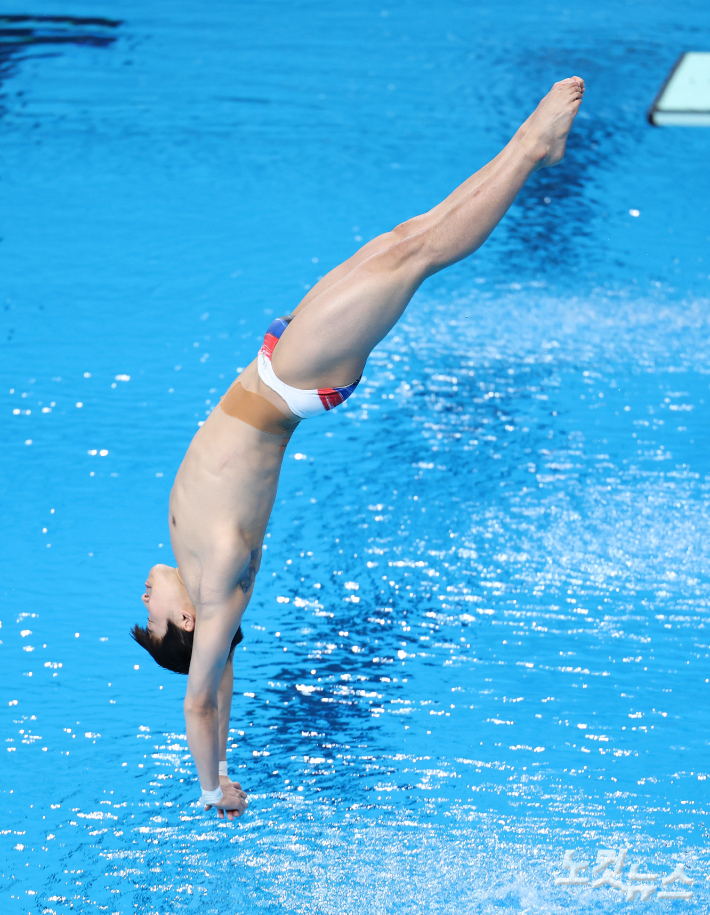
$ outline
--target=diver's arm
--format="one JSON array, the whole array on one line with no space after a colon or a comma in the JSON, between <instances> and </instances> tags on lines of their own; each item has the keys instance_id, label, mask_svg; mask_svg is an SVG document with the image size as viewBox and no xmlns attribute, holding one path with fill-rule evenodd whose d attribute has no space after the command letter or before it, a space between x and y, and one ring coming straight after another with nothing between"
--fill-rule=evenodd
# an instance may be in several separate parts
<instances>
[{"instance_id":1,"label":"diver's arm","mask_svg":"<svg viewBox=\"0 0 710 915\"><path fill-rule=\"evenodd\" d=\"M198 612L196 623L189 677L184 706L188 743L197 768L200 784L203 790L213 790L219 787L218 763L220 755L219 687L225 667L233 632L239 621L230 621L224 617L234 616L226 612L210 614L207 618Z\"/></svg>"},{"instance_id":2,"label":"diver's arm","mask_svg":"<svg viewBox=\"0 0 710 915\"><path fill-rule=\"evenodd\" d=\"M237 587L223 597L206 603L201 601L198 608L189 677L184 707L188 743L196 765L201 789L209 791L222 787L223 799L217 806L227 811L229 818L242 813L246 806L246 795L232 786L220 785L218 764L221 753L220 689L227 665L232 638L240 622L246 603L244 592ZM228 711L225 733L228 728Z\"/></svg>"},{"instance_id":3,"label":"diver's arm","mask_svg":"<svg viewBox=\"0 0 710 915\"><path fill-rule=\"evenodd\" d=\"M232 785L220 785L218 762L226 746L231 702L231 662L226 670L230 656L230 647L252 593L255 577L260 564L261 548L249 550L244 543L224 540L220 551L213 551L208 567L203 566L198 581L185 583L196 612L192 653L184 706L188 743L196 765L201 788L205 791L213 791L222 786L224 797L216 806L226 811L231 820L235 812L239 815L246 808L246 794ZM220 717L220 694L228 700Z\"/></svg>"},{"instance_id":4,"label":"diver's arm","mask_svg":"<svg viewBox=\"0 0 710 915\"><path fill-rule=\"evenodd\" d=\"M234 648L228 658L219 684L218 695L219 733L220 760L226 760L226 748L229 732L230 717L233 692L233 672ZM236 591L237 599L242 606L242 614L252 596L256 574L260 567L262 552L261 547L252 551L249 557L248 565L240 577Z\"/></svg>"},{"instance_id":5,"label":"diver's arm","mask_svg":"<svg viewBox=\"0 0 710 915\"><path fill-rule=\"evenodd\" d=\"M233 690L233 651L228 659L220 681L218 692L219 745L220 751L219 757L220 761L226 761L226 748L229 732L230 715ZM237 781L233 781L228 774L220 774L219 779L223 794L227 788L231 787L243 793L242 785ZM225 813L224 808L217 805L219 819L224 819Z\"/></svg>"},{"instance_id":6,"label":"diver's arm","mask_svg":"<svg viewBox=\"0 0 710 915\"><path fill-rule=\"evenodd\" d=\"M218 692L219 743L219 761L227 761L226 750L228 737L233 689L233 651L229 656L225 665L219 685Z\"/></svg>"}]
</instances>

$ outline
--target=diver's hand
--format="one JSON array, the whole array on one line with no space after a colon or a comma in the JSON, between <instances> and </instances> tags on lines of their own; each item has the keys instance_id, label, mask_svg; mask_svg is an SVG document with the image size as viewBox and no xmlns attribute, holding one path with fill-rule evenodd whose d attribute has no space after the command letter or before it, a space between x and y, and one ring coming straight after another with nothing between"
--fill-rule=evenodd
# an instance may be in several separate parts
<instances>
[{"instance_id":1,"label":"diver's hand","mask_svg":"<svg viewBox=\"0 0 710 915\"><path fill-rule=\"evenodd\" d=\"M220 819L224 819L226 810L227 817L231 822L235 816L240 816L244 811L248 804L246 793L241 789L241 785L237 782L232 782L228 777L220 776L220 785L223 794L223 798L219 805L215 805ZM207 811L214 805L205 805L204 810Z\"/></svg>"},{"instance_id":2,"label":"diver's hand","mask_svg":"<svg viewBox=\"0 0 710 915\"><path fill-rule=\"evenodd\" d=\"M240 783L232 780L229 776L221 775L220 774L219 779L221 788L232 786L239 791L243 791L242 787Z\"/></svg>"}]
</instances>

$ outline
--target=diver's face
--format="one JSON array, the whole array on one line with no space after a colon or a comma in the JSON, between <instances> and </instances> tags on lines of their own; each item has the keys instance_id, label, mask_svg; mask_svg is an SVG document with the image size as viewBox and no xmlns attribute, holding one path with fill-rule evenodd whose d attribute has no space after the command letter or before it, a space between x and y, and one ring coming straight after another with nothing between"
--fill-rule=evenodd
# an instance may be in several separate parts
<instances>
[{"instance_id":1,"label":"diver's face","mask_svg":"<svg viewBox=\"0 0 710 915\"><path fill-rule=\"evenodd\" d=\"M148 619L147 630L152 637L160 639L166 634L168 620L187 631L194 630L195 611L184 587L177 574L177 569L160 563L152 568L145 583L146 591L141 598L148 611Z\"/></svg>"}]
</instances>

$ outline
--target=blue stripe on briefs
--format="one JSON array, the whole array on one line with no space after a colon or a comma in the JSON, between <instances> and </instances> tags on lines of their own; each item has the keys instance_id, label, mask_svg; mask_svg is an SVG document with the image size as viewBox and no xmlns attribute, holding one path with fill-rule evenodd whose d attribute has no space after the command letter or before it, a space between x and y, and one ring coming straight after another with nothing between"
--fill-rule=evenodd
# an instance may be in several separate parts
<instances>
[{"instance_id":1,"label":"blue stripe on briefs","mask_svg":"<svg viewBox=\"0 0 710 915\"><path fill-rule=\"evenodd\" d=\"M282 317L278 317L269 326L267 333L279 338L281 337L289 322Z\"/></svg>"},{"instance_id":2,"label":"blue stripe on briefs","mask_svg":"<svg viewBox=\"0 0 710 915\"><path fill-rule=\"evenodd\" d=\"M337 387L333 389L342 395L343 400L347 399L353 392L356 388L359 383L359 379L347 386L341 387Z\"/></svg>"}]
</instances>

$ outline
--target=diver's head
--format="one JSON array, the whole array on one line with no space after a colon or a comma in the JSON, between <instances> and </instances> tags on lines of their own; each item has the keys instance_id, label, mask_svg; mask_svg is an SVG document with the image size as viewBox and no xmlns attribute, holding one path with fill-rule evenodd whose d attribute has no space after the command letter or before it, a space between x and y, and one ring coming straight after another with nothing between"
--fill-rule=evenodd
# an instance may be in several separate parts
<instances>
[{"instance_id":1,"label":"diver's head","mask_svg":"<svg viewBox=\"0 0 710 915\"><path fill-rule=\"evenodd\" d=\"M146 581L142 600L148 611L148 621L145 627L135 625L131 632L132 637L149 652L158 664L167 669L186 674L189 670L195 624L195 610L179 575L178 569L160 563L152 568Z\"/></svg>"},{"instance_id":2,"label":"diver's head","mask_svg":"<svg viewBox=\"0 0 710 915\"><path fill-rule=\"evenodd\" d=\"M160 563L152 568L145 583L146 593L141 597L148 611L148 622L146 626L135 625L131 631L132 638L146 649L161 667L182 674L189 674L195 627L196 612L177 569ZM241 626L232 639L230 654L242 639Z\"/></svg>"},{"instance_id":3,"label":"diver's head","mask_svg":"<svg viewBox=\"0 0 710 915\"><path fill-rule=\"evenodd\" d=\"M142 597L143 602L148 610L148 624L146 629L151 637L162 639L166 634L169 621L185 632L193 632L195 623L195 611L181 578L178 569L159 563L151 569L145 584L145 592Z\"/></svg>"}]
</instances>

